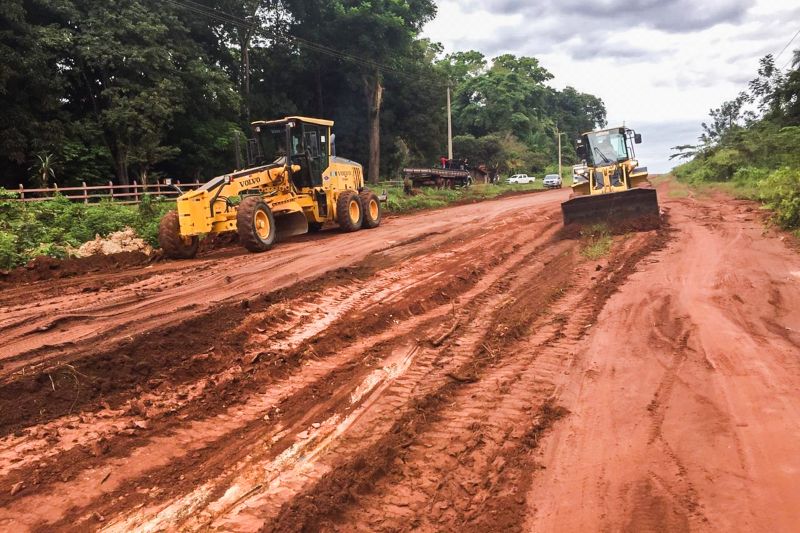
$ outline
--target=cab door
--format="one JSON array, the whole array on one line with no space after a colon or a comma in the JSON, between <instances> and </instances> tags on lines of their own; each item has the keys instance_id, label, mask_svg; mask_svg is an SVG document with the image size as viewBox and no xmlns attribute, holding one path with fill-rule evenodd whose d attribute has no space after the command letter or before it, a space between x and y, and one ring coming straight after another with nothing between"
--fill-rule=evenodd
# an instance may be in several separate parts
<instances>
[{"instance_id":1,"label":"cab door","mask_svg":"<svg viewBox=\"0 0 800 533\"><path fill-rule=\"evenodd\" d=\"M322 173L327 167L327 150L323 150L323 140L328 141L324 134L327 128L320 128L319 126L304 124L304 143L308 157L311 187L322 187Z\"/></svg>"}]
</instances>

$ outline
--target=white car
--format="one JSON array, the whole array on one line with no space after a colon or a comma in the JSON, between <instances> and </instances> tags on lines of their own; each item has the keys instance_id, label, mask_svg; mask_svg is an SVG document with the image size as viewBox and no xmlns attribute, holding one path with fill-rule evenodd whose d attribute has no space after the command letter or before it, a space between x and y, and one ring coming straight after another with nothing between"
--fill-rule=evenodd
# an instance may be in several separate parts
<instances>
[{"instance_id":1,"label":"white car","mask_svg":"<svg viewBox=\"0 0 800 533\"><path fill-rule=\"evenodd\" d=\"M580 164L572 166L573 178L573 185L588 182L588 168L585 162L584 164Z\"/></svg>"},{"instance_id":2,"label":"white car","mask_svg":"<svg viewBox=\"0 0 800 533\"><path fill-rule=\"evenodd\" d=\"M557 174L547 174L543 180L543 184L545 188L562 188L562 181L561 177Z\"/></svg>"},{"instance_id":3,"label":"white car","mask_svg":"<svg viewBox=\"0 0 800 533\"><path fill-rule=\"evenodd\" d=\"M526 174L516 174L507 178L506 182L510 184L527 184L534 183L536 179L534 176L529 176Z\"/></svg>"}]
</instances>

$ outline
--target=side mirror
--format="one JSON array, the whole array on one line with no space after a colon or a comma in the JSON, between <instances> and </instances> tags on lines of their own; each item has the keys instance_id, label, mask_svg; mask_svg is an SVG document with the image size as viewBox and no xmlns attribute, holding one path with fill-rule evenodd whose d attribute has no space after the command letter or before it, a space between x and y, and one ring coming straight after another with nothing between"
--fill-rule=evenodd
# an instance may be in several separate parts
<instances>
[{"instance_id":1,"label":"side mirror","mask_svg":"<svg viewBox=\"0 0 800 533\"><path fill-rule=\"evenodd\" d=\"M576 153L579 159L583 160L588 158L587 157L586 146L580 141L579 140L576 144Z\"/></svg>"},{"instance_id":2,"label":"side mirror","mask_svg":"<svg viewBox=\"0 0 800 533\"><path fill-rule=\"evenodd\" d=\"M642 142L642 138L641 134L637 133L634 136L634 140L635 144L641 144Z\"/></svg>"}]
</instances>

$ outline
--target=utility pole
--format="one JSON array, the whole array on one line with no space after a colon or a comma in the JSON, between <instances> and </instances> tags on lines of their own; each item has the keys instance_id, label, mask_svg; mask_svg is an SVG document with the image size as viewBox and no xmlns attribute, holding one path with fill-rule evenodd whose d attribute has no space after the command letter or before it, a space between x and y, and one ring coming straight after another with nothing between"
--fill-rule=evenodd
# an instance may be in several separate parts
<instances>
[{"instance_id":1,"label":"utility pole","mask_svg":"<svg viewBox=\"0 0 800 533\"><path fill-rule=\"evenodd\" d=\"M562 160L561 137L561 133L556 125L555 132L557 137L558 151L558 159L559 177L562 178Z\"/></svg>"},{"instance_id":2,"label":"utility pole","mask_svg":"<svg viewBox=\"0 0 800 533\"><path fill-rule=\"evenodd\" d=\"M452 130L451 105L450 85L448 83L447 90L447 116L448 138L448 159L451 160L453 159Z\"/></svg>"}]
</instances>

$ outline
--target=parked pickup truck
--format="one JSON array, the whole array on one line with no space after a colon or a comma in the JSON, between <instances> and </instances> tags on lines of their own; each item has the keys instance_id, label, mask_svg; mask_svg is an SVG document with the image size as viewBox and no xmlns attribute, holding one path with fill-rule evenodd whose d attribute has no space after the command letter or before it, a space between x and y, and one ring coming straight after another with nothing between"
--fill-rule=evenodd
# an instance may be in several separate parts
<instances>
[{"instance_id":1,"label":"parked pickup truck","mask_svg":"<svg viewBox=\"0 0 800 533\"><path fill-rule=\"evenodd\" d=\"M526 174L516 174L507 178L506 182L510 184L527 184L534 183L536 179L534 176L529 176Z\"/></svg>"}]
</instances>

